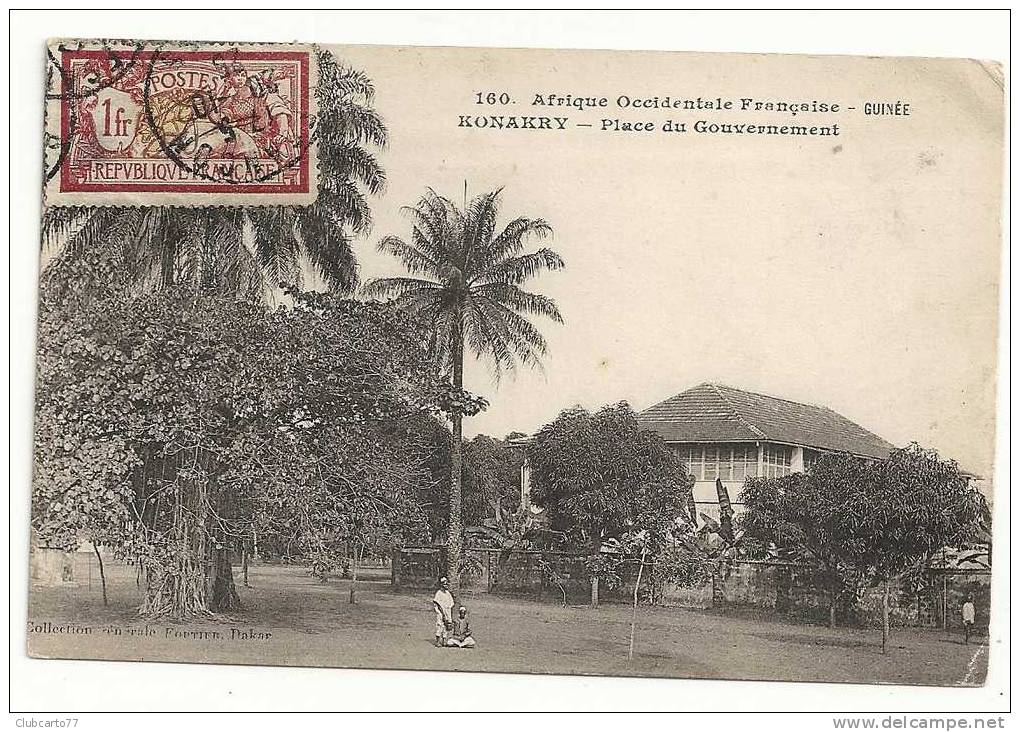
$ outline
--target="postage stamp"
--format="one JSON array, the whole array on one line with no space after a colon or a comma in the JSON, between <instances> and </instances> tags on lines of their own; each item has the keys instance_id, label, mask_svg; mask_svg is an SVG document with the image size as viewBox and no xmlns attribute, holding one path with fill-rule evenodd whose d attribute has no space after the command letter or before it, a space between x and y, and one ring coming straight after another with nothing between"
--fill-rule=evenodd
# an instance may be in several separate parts
<instances>
[{"instance_id":1,"label":"postage stamp","mask_svg":"<svg viewBox=\"0 0 1020 732\"><path fill-rule=\"evenodd\" d=\"M309 46L134 43L51 42L48 54L46 204L51 205L267 205L312 203L317 193L314 131L315 51Z\"/></svg>"}]
</instances>

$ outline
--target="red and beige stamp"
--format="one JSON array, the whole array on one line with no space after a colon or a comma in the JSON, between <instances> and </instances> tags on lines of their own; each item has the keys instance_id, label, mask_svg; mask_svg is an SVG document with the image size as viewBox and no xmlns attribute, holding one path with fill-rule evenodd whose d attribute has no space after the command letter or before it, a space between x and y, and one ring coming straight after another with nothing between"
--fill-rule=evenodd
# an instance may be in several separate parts
<instances>
[{"instance_id":1,"label":"red and beige stamp","mask_svg":"<svg viewBox=\"0 0 1020 732\"><path fill-rule=\"evenodd\" d=\"M309 46L233 46L214 44L104 44L96 42L63 41L50 45L47 104L47 205L297 205L313 203L317 192L315 148L313 136L315 53Z\"/></svg>"}]
</instances>

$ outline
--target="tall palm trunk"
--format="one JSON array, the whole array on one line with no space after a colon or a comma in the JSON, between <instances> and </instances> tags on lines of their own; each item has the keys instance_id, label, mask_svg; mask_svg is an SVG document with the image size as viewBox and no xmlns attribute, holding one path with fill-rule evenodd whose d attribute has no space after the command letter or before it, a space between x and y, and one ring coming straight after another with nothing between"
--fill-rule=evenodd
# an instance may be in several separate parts
<instances>
[{"instance_id":1,"label":"tall palm trunk","mask_svg":"<svg viewBox=\"0 0 1020 732\"><path fill-rule=\"evenodd\" d=\"M461 552L462 527L462 412L458 408L453 410L452 417L453 431L451 453L451 468L447 563L447 572L451 587L455 596L459 593L460 585L459 569ZM454 340L453 355L453 385L456 393L460 394L463 388L463 330L461 329Z\"/></svg>"}]
</instances>

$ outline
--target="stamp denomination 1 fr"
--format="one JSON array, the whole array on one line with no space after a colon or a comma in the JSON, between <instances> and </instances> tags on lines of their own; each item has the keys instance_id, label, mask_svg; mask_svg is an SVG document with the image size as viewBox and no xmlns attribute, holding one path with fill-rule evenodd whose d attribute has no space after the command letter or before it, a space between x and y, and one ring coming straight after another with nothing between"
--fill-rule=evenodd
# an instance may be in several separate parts
<instances>
[{"instance_id":1,"label":"stamp denomination 1 fr","mask_svg":"<svg viewBox=\"0 0 1020 732\"><path fill-rule=\"evenodd\" d=\"M311 47L139 43L135 45L68 41L50 44L48 72L46 201L48 205L297 205L313 203L317 192L315 148L313 133L315 57Z\"/></svg>"}]
</instances>

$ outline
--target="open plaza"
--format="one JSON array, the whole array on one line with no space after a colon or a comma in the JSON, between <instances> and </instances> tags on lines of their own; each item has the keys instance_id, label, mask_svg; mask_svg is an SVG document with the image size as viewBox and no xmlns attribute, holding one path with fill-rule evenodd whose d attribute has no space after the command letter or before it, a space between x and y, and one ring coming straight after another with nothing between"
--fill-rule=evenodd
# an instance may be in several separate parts
<instances>
[{"instance_id":1,"label":"open plaza","mask_svg":"<svg viewBox=\"0 0 1020 732\"><path fill-rule=\"evenodd\" d=\"M349 581L337 579L323 584L300 565L255 565L250 568L248 588L237 584L244 610L212 620L181 623L141 620L136 612L140 598L133 567L116 564L108 570L110 605L104 608L99 587L49 586L32 588L29 633L35 655L61 657L63 634L44 632L46 627L76 626L75 656L93 659L169 660L194 662L528 673L622 675L696 678L974 686L983 682L988 652L984 635L965 645L960 631L925 628L895 628L889 653L882 655L880 631L784 622L766 614L740 610L704 611L662 607L638 607L634 660L628 660L631 607L604 603L599 609L481 593L459 598L469 609L478 646L471 650L435 648L432 644L433 611L430 592L397 591L391 587L389 568L372 569L359 584L356 604L348 602Z\"/></svg>"}]
</instances>

